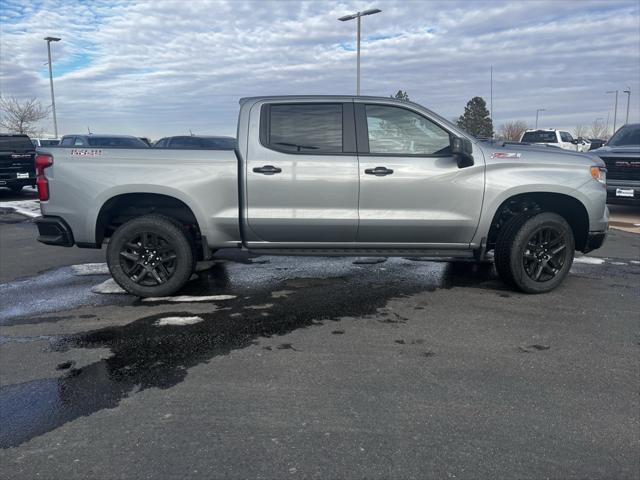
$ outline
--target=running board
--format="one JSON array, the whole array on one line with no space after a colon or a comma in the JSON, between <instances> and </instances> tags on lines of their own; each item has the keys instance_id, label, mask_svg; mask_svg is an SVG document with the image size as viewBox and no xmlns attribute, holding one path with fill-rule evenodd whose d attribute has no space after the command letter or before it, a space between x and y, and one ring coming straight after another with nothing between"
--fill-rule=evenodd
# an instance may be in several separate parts
<instances>
[{"instance_id":1,"label":"running board","mask_svg":"<svg viewBox=\"0 0 640 480\"><path fill-rule=\"evenodd\" d=\"M463 250L439 250L417 249L320 249L316 248L278 249L273 249L248 249L251 253L263 255L311 256L338 256L355 257L359 256L380 257L398 257L407 256L437 258L449 258L453 259L460 258L474 259L474 251L469 249Z\"/></svg>"}]
</instances>

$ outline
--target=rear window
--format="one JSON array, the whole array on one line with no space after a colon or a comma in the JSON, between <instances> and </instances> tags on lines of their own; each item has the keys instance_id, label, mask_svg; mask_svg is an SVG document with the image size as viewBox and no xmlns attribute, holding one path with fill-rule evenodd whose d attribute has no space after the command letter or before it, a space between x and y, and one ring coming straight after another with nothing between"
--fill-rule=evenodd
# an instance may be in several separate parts
<instances>
[{"instance_id":1,"label":"rear window","mask_svg":"<svg viewBox=\"0 0 640 480\"><path fill-rule=\"evenodd\" d=\"M26 136L0 136L0 150L6 151L23 150L33 150L34 147L30 139Z\"/></svg>"},{"instance_id":2,"label":"rear window","mask_svg":"<svg viewBox=\"0 0 640 480\"><path fill-rule=\"evenodd\" d=\"M59 145L60 141L58 140L40 140L40 145L43 146L54 146Z\"/></svg>"},{"instance_id":3,"label":"rear window","mask_svg":"<svg viewBox=\"0 0 640 480\"><path fill-rule=\"evenodd\" d=\"M636 125L627 125L619 129L611 138L608 143L609 146L623 146L640 145L640 124Z\"/></svg>"},{"instance_id":4,"label":"rear window","mask_svg":"<svg viewBox=\"0 0 640 480\"><path fill-rule=\"evenodd\" d=\"M125 147L140 148L138 147L148 148L148 146L142 141L136 138L108 137L88 137L88 145L95 147Z\"/></svg>"},{"instance_id":5,"label":"rear window","mask_svg":"<svg viewBox=\"0 0 640 480\"><path fill-rule=\"evenodd\" d=\"M555 131L535 131L531 132L525 132L523 136L521 141L527 143L557 143L557 137Z\"/></svg>"},{"instance_id":6,"label":"rear window","mask_svg":"<svg viewBox=\"0 0 640 480\"><path fill-rule=\"evenodd\" d=\"M341 153L343 149L342 145L343 141L342 134L343 130L342 121L343 116L342 104L275 104L270 106L269 113L266 143L271 148L287 152L318 153Z\"/></svg>"}]
</instances>

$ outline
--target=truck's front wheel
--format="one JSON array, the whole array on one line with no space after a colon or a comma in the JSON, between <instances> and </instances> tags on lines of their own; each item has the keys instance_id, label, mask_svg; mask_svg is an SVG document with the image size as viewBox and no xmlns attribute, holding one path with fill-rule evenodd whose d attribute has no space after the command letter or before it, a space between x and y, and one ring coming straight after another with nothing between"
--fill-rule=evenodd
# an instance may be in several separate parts
<instances>
[{"instance_id":1,"label":"truck's front wheel","mask_svg":"<svg viewBox=\"0 0 640 480\"><path fill-rule=\"evenodd\" d=\"M495 250L495 263L497 272L504 281L527 293L543 293L554 289L563 281L571 267L575 250L575 242L572 229L564 218L554 213L546 212L533 215L524 212L512 218L503 228L497 238Z\"/></svg>"},{"instance_id":2,"label":"truck's front wheel","mask_svg":"<svg viewBox=\"0 0 640 480\"><path fill-rule=\"evenodd\" d=\"M107 262L113 278L120 286L128 292L142 297L171 295L177 291L187 282L193 271L194 257L190 241L177 223L166 217L159 215L146 215L126 222L115 231L109 242L107 250Z\"/></svg>"}]
</instances>

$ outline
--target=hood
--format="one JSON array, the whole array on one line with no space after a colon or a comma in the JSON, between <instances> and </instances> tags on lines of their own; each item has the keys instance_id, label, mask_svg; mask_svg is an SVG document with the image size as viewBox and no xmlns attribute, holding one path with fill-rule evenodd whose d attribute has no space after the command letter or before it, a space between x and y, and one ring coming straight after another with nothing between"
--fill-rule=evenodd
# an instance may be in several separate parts
<instances>
[{"instance_id":1,"label":"hood","mask_svg":"<svg viewBox=\"0 0 640 480\"><path fill-rule=\"evenodd\" d=\"M590 153L594 153L598 155L605 154L636 154L640 155L640 145L620 146L609 146L607 145L594 150L590 151Z\"/></svg>"},{"instance_id":2,"label":"hood","mask_svg":"<svg viewBox=\"0 0 640 480\"><path fill-rule=\"evenodd\" d=\"M515 142L508 142L492 140L480 143L484 152L487 163L508 161L513 162L534 163L538 162L543 163L557 163L578 165L579 164L585 165L604 166L604 162L600 158L595 155L591 155L594 151L584 153L570 150L566 150L559 147L549 146L546 144L526 144Z\"/></svg>"}]
</instances>

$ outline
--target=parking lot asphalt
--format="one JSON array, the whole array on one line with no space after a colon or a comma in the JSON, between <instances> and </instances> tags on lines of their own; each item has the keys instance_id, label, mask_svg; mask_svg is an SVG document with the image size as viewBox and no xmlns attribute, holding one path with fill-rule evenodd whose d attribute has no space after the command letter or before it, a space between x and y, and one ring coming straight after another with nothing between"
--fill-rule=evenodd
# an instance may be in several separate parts
<instances>
[{"instance_id":1,"label":"parking lot asphalt","mask_svg":"<svg viewBox=\"0 0 640 480\"><path fill-rule=\"evenodd\" d=\"M126 294L97 294L91 290L109 279L101 266L74 269L69 265L102 262L105 252L38 246L31 221L7 212L1 214L0 302L0 478L275 478L640 478L640 400L638 393L640 349L640 235L612 229L604 248L578 259L564 285L547 295L525 295L506 289L490 267L427 262L416 258L371 259L254 257L224 250L176 297L146 302Z\"/></svg>"}]
</instances>

